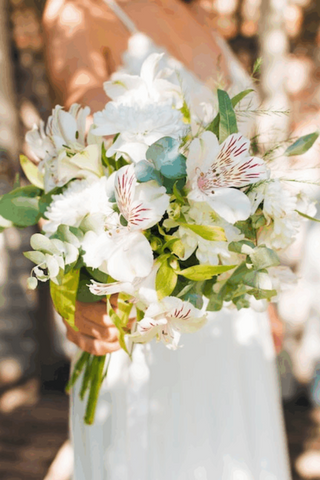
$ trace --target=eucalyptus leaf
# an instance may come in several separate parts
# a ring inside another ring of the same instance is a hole
[[[159,172],[160,171],[157,171],[153,164],[145,160],[143,160],[137,163],[136,163],[134,168],[136,177],[139,182],[144,183],[142,182],[147,182],[151,180],[156,180],[160,185],[162,184],[161,180],[161,176]]]
[[[292,156],[301,155],[307,152],[313,145],[319,136],[320,132],[313,132],[313,133],[305,135],[301,137],[288,147],[284,153],[287,156]]]
[[[44,253],[52,255],[56,254],[60,255],[60,251],[59,250],[50,239],[43,235],[39,233],[37,233],[32,235],[30,239],[30,243],[31,247],[35,250],[38,250]]]
[[[186,176],[186,160],[184,156],[179,153],[179,147],[180,145],[178,141],[170,137],[163,137],[149,147],[146,153],[146,158],[154,164],[156,170],[160,171],[163,176],[170,179],[178,179]]]
[[[221,144],[229,135],[239,132],[238,131],[236,117],[229,95],[225,91],[218,89],[217,94],[218,92],[219,112],[220,116],[219,129],[219,140]]]
[[[37,251],[30,251],[28,252],[23,252],[24,256],[28,259],[34,263],[38,265],[44,262],[45,261],[45,257],[44,253]]]
[[[40,174],[39,169],[37,166],[24,155],[20,155],[20,163],[21,167],[30,183],[43,190],[44,188],[43,175]]]
[[[212,277],[220,274],[235,268],[235,265],[219,265],[215,266],[205,265],[196,265],[177,272],[179,276],[180,275],[191,280],[197,281],[201,281],[211,279]]]
[[[52,300],[56,310],[67,322],[71,327],[77,330],[74,324],[75,308],[76,299],[79,282],[79,270],[72,270],[67,274],[63,275],[61,285],[58,285],[50,281],[50,291]]]
[[[37,197],[41,194],[41,190],[38,188],[30,185],[25,187],[20,187],[2,196],[0,200],[0,215],[7,220],[11,221],[15,225],[19,227],[25,227],[35,225],[39,220],[41,216],[39,209],[39,202]]]

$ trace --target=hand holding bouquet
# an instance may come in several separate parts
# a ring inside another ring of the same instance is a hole
[[[140,76],[117,74],[104,87],[111,100],[103,111],[94,114],[92,125],[86,135],[86,121],[90,110],[74,104],[68,112],[57,106],[45,126],[36,127],[25,136],[39,166],[22,156],[21,165],[32,185],[17,188],[0,198],[0,212],[3,228],[12,225],[23,227],[36,224],[43,217],[46,221],[42,233],[31,236],[31,251],[24,254],[35,264],[28,282],[30,288],[35,288],[38,281],[50,281],[52,299],[58,311],[73,329],[76,300],[93,302],[105,297],[108,315],[117,329],[121,347],[131,356],[129,344],[149,342],[155,338],[171,349],[179,348],[180,335],[197,331],[207,322],[207,311],[218,311],[224,306],[240,309],[255,306],[263,307],[278,294],[284,281],[293,279],[289,269],[280,265],[277,252],[289,247],[299,229],[299,215],[310,218],[312,207],[308,198],[288,187],[289,182],[276,177],[263,157],[259,156],[259,146],[237,131],[237,105],[253,91],[249,89],[231,98],[226,91],[218,89],[215,96],[210,91],[202,101],[195,101],[195,92],[181,76],[158,67],[163,55],[153,54],[143,64]],[[100,386],[107,372],[110,356],[94,356],[84,351],[75,367],[68,386],[73,385],[83,370],[82,399],[89,390],[85,421],[92,424]],[[301,155],[312,146],[319,134],[315,133],[298,139],[284,151],[284,155]],[[136,321],[130,334],[126,328],[134,308]],[[117,309],[110,302],[112,294],[118,294]],[[112,140],[103,140],[103,136],[114,136]]]

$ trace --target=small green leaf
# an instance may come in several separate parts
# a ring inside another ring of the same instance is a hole
[[[320,220],[316,218],[310,216],[304,213],[297,210],[295,210],[301,217],[302,215],[302,217],[314,222],[319,222],[320,224]]]
[[[31,247],[35,250],[39,250],[40,252],[45,253],[52,255],[56,254],[60,254],[59,250],[50,239],[46,237],[46,236],[39,233],[37,233],[32,235],[30,239],[30,243]]]
[[[255,288],[254,289],[250,289],[247,293],[254,296],[257,300],[265,299],[269,301],[271,301],[272,297],[276,296],[277,295],[277,291],[275,290],[268,290]]]
[[[130,355],[127,348],[125,341],[125,337],[126,333],[123,328],[124,328],[123,322],[116,312],[113,309],[110,302],[109,297],[107,300],[107,312],[111,320],[117,328],[119,333],[119,343],[122,349],[129,355]]]
[[[223,300],[219,295],[213,294],[210,298],[206,310],[209,311],[219,311],[222,309],[223,305]]]
[[[249,241],[250,240],[242,240],[240,241],[234,242],[230,242],[228,246],[229,251],[241,254],[249,254],[255,247],[254,243]]]
[[[214,276],[218,275],[225,272],[235,268],[235,265],[219,265],[215,266],[205,265],[196,265],[177,272],[179,276],[180,275],[191,280],[198,281],[208,280]]]
[[[170,137],[163,137],[149,147],[146,153],[146,158],[155,165],[156,170],[160,171],[162,175],[169,179],[173,179],[173,180],[182,178],[186,176],[186,160],[184,156],[179,153],[179,149],[180,143],[176,140]]]
[[[156,289],[159,300],[167,296],[170,296],[174,289],[176,285],[178,276],[177,274],[169,264],[168,259],[162,262],[158,270],[156,277]]]
[[[174,195],[176,199],[179,204],[184,205],[186,202],[186,200],[181,193],[177,186],[177,182],[176,182],[173,187],[173,195]]]
[[[250,257],[253,264],[256,269],[259,270],[265,269],[270,267],[279,265],[280,261],[277,254],[271,249],[264,247],[260,246],[262,247],[256,247],[254,251],[250,253]]]
[[[37,265],[38,265],[44,262],[45,261],[45,257],[44,253],[37,251],[31,251],[27,252],[23,252],[24,256]]]
[[[72,270],[67,274],[63,275],[62,278],[61,285],[58,285],[50,281],[50,290],[51,296],[54,306],[57,311],[67,322],[71,327],[77,330],[74,324],[75,308],[76,299],[79,282],[79,270]]]
[[[253,90],[255,89],[248,89],[239,93],[233,97],[231,99],[232,106],[234,107],[244,98],[249,94],[255,91]]]
[[[25,156],[24,155],[20,155],[20,163],[21,167],[30,183],[41,189],[44,189],[43,177],[40,173],[38,167]]]
[[[192,231],[201,237],[206,240],[213,241],[226,241],[225,231],[222,227],[214,226],[200,225],[196,225],[184,223],[179,223],[179,225],[183,227]]]
[[[287,156],[292,156],[301,155],[307,152],[313,145],[319,136],[320,132],[315,132],[301,137],[291,145],[287,148],[284,154]]]
[[[229,135],[239,132],[238,131],[236,117],[229,95],[225,91],[218,89],[219,113],[220,113],[219,134],[219,140],[221,144]]]

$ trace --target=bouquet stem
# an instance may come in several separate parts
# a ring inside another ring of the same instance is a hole
[[[106,357],[106,355],[102,356],[94,356],[90,368],[90,377],[91,379],[89,395],[87,403],[84,421],[87,425],[91,425],[94,421],[95,412],[97,404],[100,389],[104,374],[104,368]]]

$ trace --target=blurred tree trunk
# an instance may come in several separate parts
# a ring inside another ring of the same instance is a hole
[[[262,58],[261,77],[261,95],[263,103],[263,109],[272,110],[289,110],[289,101],[285,86],[286,74],[286,62],[289,49],[289,44],[287,34],[285,28],[285,11],[287,6],[288,0],[262,0],[259,28],[260,58]],[[271,114],[259,117],[259,130],[264,140],[267,144],[275,140],[281,140],[287,137],[289,126],[289,117],[283,114],[279,115]]]
[[[0,174],[3,173],[5,158],[10,158],[13,163],[13,167],[17,167],[19,147],[18,122],[18,115],[15,98],[14,89],[13,68],[11,54],[9,27],[9,16],[8,14],[9,8],[7,0],[0,0],[0,146],[2,155],[0,157],[2,160],[0,168]]]

